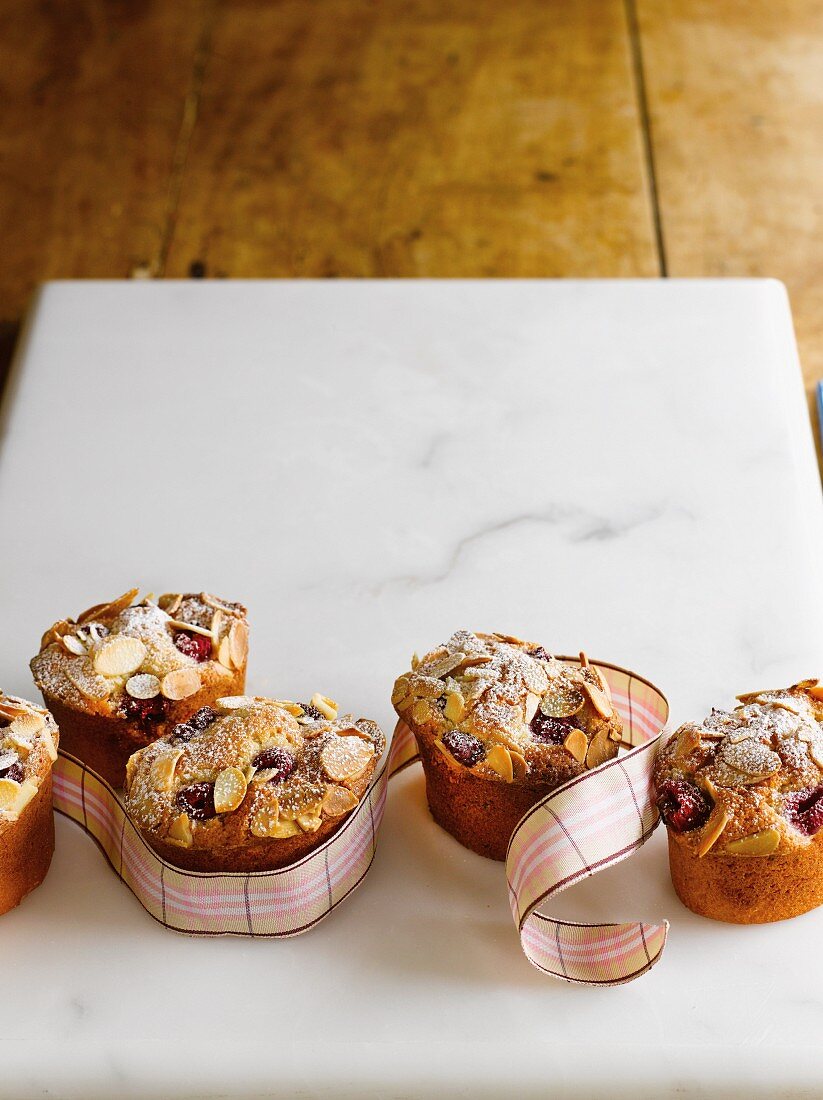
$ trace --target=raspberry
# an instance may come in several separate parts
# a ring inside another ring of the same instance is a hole
[[[707,821],[712,809],[711,804],[700,788],[684,780],[666,779],[657,785],[657,805],[665,824],[678,834],[700,828]]]
[[[447,732],[443,737],[443,743],[457,761],[467,767],[472,767],[485,757],[485,749],[481,741],[472,735],[455,729]]]
[[[807,836],[814,836],[823,826],[823,785],[816,788],[808,789],[788,796],[785,802],[785,810],[787,818],[796,829]]]
[[[218,717],[217,712],[210,707],[204,706],[188,719],[188,724],[198,731],[202,731],[214,723]]]
[[[543,646],[539,646],[529,651],[529,655],[534,658],[547,661],[551,659],[549,655]]]
[[[562,744],[570,731],[570,725],[556,718],[543,714],[539,709],[535,714],[530,725],[531,734],[534,740],[546,744]]]
[[[271,783],[280,783],[287,779],[294,771],[296,767],[296,759],[290,751],[284,748],[276,746],[263,750],[253,761],[253,765],[261,770],[273,769],[275,773],[267,782]]]
[[[141,730],[147,731],[154,725],[163,722],[168,711],[169,703],[163,696],[159,695],[151,699],[140,700],[125,694],[120,704],[120,713],[126,720],[135,722]]]
[[[175,634],[173,640],[176,647],[182,653],[200,663],[210,660],[212,648],[211,637],[199,634],[180,631]]]
[[[214,783],[200,782],[181,789],[177,794],[176,801],[178,808],[186,813],[192,818],[200,820],[216,817],[216,811],[214,803]]]

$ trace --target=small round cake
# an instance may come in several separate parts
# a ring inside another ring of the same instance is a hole
[[[512,831],[529,808],[559,785],[617,755],[622,735],[622,722],[612,704],[608,683],[582,654],[580,664],[554,658],[542,646],[502,634],[476,634],[461,629],[442,645],[412,662],[412,670],[397,678],[391,699],[398,714],[414,733],[424,768],[428,803],[435,820],[467,848],[493,859],[504,860]]]
[[[701,724],[683,724],[660,751],[654,773],[657,802],[668,833],[670,867],[674,887],[683,904],[700,915],[731,923],[763,923],[795,917],[823,903],[823,683],[810,679],[785,690],[766,691],[739,696],[741,705],[732,712],[714,710]]]
[[[0,690],[0,915],[10,910],[43,881],[49,868],[54,848],[54,823],[52,803],[52,766],[57,757],[58,729],[53,717],[45,710],[17,697],[5,695]]]
[[[244,690],[248,640],[246,609],[241,604],[222,601],[209,594],[165,594],[155,603],[149,598],[136,602],[136,589],[109,603],[94,605],[77,618],[57,621],[44,635],[39,654],[30,662],[34,680],[60,727],[63,747],[116,788],[123,786],[127,760],[136,751],[220,696],[239,694]]]
[[[334,702],[316,694],[308,704],[246,696],[218,699],[212,707],[204,707],[159,740],[136,753],[127,764],[126,805],[132,819],[151,847],[167,861],[189,870],[243,872],[278,869],[301,858],[333,834],[364,797],[386,740],[374,721],[338,716]]]

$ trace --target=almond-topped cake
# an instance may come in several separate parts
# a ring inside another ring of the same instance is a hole
[[[0,914],[7,912],[43,881],[49,868],[54,848],[54,827],[52,803],[52,766],[57,757],[58,729],[53,717],[44,709],[17,697],[6,695],[0,690]]]
[[[337,830],[365,794],[386,741],[379,727],[367,718],[337,717],[336,703],[318,694],[305,704],[259,697],[220,698],[132,757],[127,768],[126,804],[133,820],[149,844],[168,861],[188,869],[202,871],[252,871],[278,869],[304,856]]]
[[[64,749],[80,759],[115,787],[123,786],[126,763],[131,754],[218,697],[243,692],[249,639],[245,606],[221,600],[208,593],[171,593],[138,601],[136,588],[115,600],[93,606],[76,618],[57,621],[43,637],[39,654],[30,662],[34,679],[61,730]]]
[[[415,734],[425,773],[428,802],[434,819],[465,846],[485,856],[503,861],[511,834],[519,820],[532,805],[562,783],[618,754],[623,723],[613,706],[605,677],[581,654],[580,664],[555,659],[540,645],[502,634],[479,634],[460,629],[444,644],[412,662],[412,669],[396,680],[391,699],[399,716]]]
[[[784,690],[765,691],[738,696],[741,706],[730,712],[715,710],[700,724],[688,723],[679,728],[658,754],[654,775],[658,804],[668,832],[670,866],[675,889],[686,906],[704,916],[735,923],[761,923],[794,917],[823,903],[823,682],[809,679]]]

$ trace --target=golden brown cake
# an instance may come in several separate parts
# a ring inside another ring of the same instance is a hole
[[[55,623],[43,637],[39,654],[30,662],[35,681],[59,725],[64,749],[84,762],[116,788],[123,785],[127,760],[133,753],[220,696],[238,694],[244,690],[248,637],[245,606],[217,599],[209,594],[165,594],[156,603],[148,598],[136,603],[136,589],[109,603],[94,605],[75,620],[67,619]]]
[[[57,757],[58,731],[55,721],[47,711],[17,697],[5,695],[0,690],[0,915],[10,910],[43,881],[49,868],[54,848],[54,824],[52,802],[52,766]]]
[[[463,845],[484,856],[503,861],[514,826],[532,805],[565,781],[617,755],[623,724],[612,704],[607,682],[582,654],[580,665],[555,659],[541,646],[502,634],[476,634],[461,629],[445,643],[413,662],[412,670],[398,677],[391,698],[399,716],[414,732],[424,768],[428,803],[434,819]]]
[[[126,805],[132,819],[152,848],[168,861],[189,870],[243,872],[277,869],[302,857],[334,833],[364,796],[386,740],[374,721],[338,716],[334,702],[316,694],[308,705],[248,696],[218,699],[213,706],[203,708],[160,740],[137,752],[127,764]]]
[[[734,923],[763,923],[795,917],[823,903],[823,683],[810,679],[785,690],[766,691],[739,696],[741,706],[730,712],[715,710],[702,723],[682,725],[661,750],[653,772],[658,804],[667,828],[672,881],[685,906],[703,916]]]

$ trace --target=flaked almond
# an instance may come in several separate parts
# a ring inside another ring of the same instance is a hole
[[[242,709],[252,706],[256,703],[255,698],[247,695],[237,695],[235,696],[226,696],[216,699],[215,705],[222,710],[227,711]]]
[[[615,748],[609,737],[609,730],[605,727],[601,727],[589,743],[586,754],[586,766],[588,770],[594,769],[613,757],[615,753]]]
[[[201,601],[208,606],[216,610],[219,610],[232,615],[236,612],[231,607],[221,601],[211,593],[201,592],[200,597]]]
[[[823,768],[823,741],[819,738],[810,742],[808,751],[811,758],[822,770]]]
[[[285,700],[275,699],[277,700],[272,700],[273,704],[286,711],[295,717],[299,717],[304,714],[303,708],[299,704],[289,700]]]
[[[224,617],[224,613],[221,609],[217,609],[213,613],[209,631],[212,641],[213,646],[216,650],[219,645],[221,631]]]
[[[395,704],[395,709],[399,712],[404,712],[414,705],[415,701],[415,697],[411,694],[400,700]]]
[[[456,725],[461,721],[465,713],[465,705],[462,695],[456,691],[447,692],[444,710],[445,717]]]
[[[120,634],[106,639],[94,655],[93,662],[95,671],[101,675],[108,676],[123,676],[132,674],[138,670],[147,656],[147,649],[143,642],[136,638]]]
[[[20,716],[31,714],[31,708],[24,703],[15,701],[7,697],[0,699],[0,716],[11,721]]]
[[[728,809],[721,804],[717,804],[712,811],[704,827],[697,853],[700,858],[704,857],[718,840],[729,822],[731,815]]]
[[[588,743],[585,734],[580,730],[575,728],[568,734],[563,742],[564,747],[574,758],[578,763],[582,764],[586,758],[588,747]]]
[[[63,646],[72,654],[76,656],[84,656],[87,652],[86,646],[76,635],[67,634],[61,638]]]
[[[585,699],[582,693],[571,683],[559,678],[551,683],[547,692],[541,700],[540,705],[541,712],[551,717],[560,718],[570,717],[579,712],[585,704]]]
[[[12,780],[4,778],[0,780],[0,810],[9,818],[15,820],[38,793],[38,787],[31,779],[25,779],[19,784]]]
[[[193,840],[193,834],[190,819],[186,813],[182,813],[174,818],[169,827],[167,838],[170,842],[179,846],[187,848],[192,846]]]
[[[276,825],[268,834],[272,838],[284,839],[299,835],[302,831],[296,820],[289,820],[281,819]]]
[[[776,773],[781,765],[780,757],[760,741],[750,738],[738,743],[725,743],[721,749],[720,756],[724,763],[742,773],[752,781],[757,782],[763,780]]]
[[[82,672],[75,673],[71,668],[65,668],[66,679],[86,698],[98,702],[108,698],[112,692],[112,686],[103,676],[89,675]]]
[[[503,779],[507,782],[512,782],[513,778],[513,766],[510,751],[503,745],[495,744],[489,749],[484,762]]]
[[[162,595],[158,599],[158,606],[170,616],[174,616],[179,609],[182,602],[183,596],[181,593],[167,593]]]
[[[408,696],[410,692],[409,685],[409,681],[407,676],[403,676],[398,678],[395,682],[392,690],[391,701],[393,705]]]
[[[48,757],[52,763],[56,761],[58,757],[58,753],[51,730],[47,726],[42,729],[41,738]]]
[[[16,805],[20,790],[21,784],[12,779],[4,778],[0,778],[0,811],[7,812],[13,812]]]
[[[112,618],[119,614],[131,605],[140,590],[133,588],[116,599],[107,603],[94,605],[81,614],[78,618],[78,623],[83,624],[91,620],[105,617]]]
[[[153,762],[150,769],[151,785],[162,790],[170,790],[173,784],[177,764],[184,752],[182,748],[169,755],[164,755]]]
[[[336,785],[328,785],[322,803],[322,810],[330,817],[337,817],[349,812],[357,806],[358,800],[348,788]]]
[[[207,637],[211,637],[211,630],[195,624],[172,618],[165,624],[172,628],[196,634]]]
[[[258,837],[267,837],[275,835],[279,820],[279,806],[276,799],[256,808],[251,818],[250,827],[252,834]]]
[[[333,700],[318,693],[311,696],[310,705],[319,711],[327,719],[332,720],[337,717],[338,709],[338,704]]]
[[[823,701],[823,682],[819,681],[809,686],[806,690],[816,699]]]
[[[687,726],[678,734],[676,742],[675,755],[675,759],[682,759],[688,756],[701,746],[701,732],[699,728],[694,726]]]
[[[758,832],[730,842],[726,845],[726,850],[729,854],[737,856],[765,856],[774,852],[780,844],[780,832],[775,828],[768,828]]]
[[[411,711],[411,718],[413,722],[423,725],[434,713],[431,704],[426,700],[419,699],[415,701]]]
[[[40,714],[28,712],[20,715],[13,720],[4,732],[9,735],[27,740],[35,736],[46,726],[45,718]]]
[[[220,772],[216,778],[214,788],[214,803],[217,813],[231,812],[239,807],[245,797],[247,786],[247,780],[243,771],[236,767],[227,767]]]
[[[526,759],[520,753],[509,749],[512,766],[514,781],[523,781],[527,777],[528,771],[528,765]]]
[[[322,823],[322,819],[319,815],[304,813],[297,816],[296,821],[300,828],[305,833],[312,833],[317,831]]]
[[[540,703],[540,696],[531,692],[526,695],[525,710],[525,721],[527,725],[532,721]]]
[[[584,680],[581,686],[588,696],[595,709],[601,717],[610,718],[613,712],[612,706],[606,694],[598,687]]]
[[[220,664],[224,666],[227,670],[232,670],[233,666],[231,654],[231,650],[228,635],[221,640],[217,649],[217,658]]]
[[[197,693],[201,687],[200,673],[194,668],[184,668],[167,673],[161,683],[161,692],[164,697],[172,701],[177,701],[185,699]]]
[[[143,673],[131,677],[127,682],[125,686],[126,692],[132,697],[139,700],[146,700],[154,698],[161,692],[161,684],[158,677],[149,673]]]
[[[368,766],[374,755],[374,748],[371,743],[359,737],[344,736],[331,738],[323,748],[320,755],[321,764],[328,779],[339,782],[351,779],[357,776]]]
[[[248,642],[249,630],[247,624],[241,620],[235,620],[228,635],[231,659],[235,668],[240,669],[244,666],[248,653]]]

